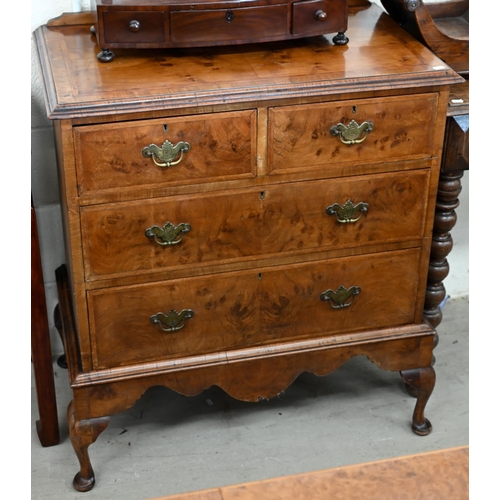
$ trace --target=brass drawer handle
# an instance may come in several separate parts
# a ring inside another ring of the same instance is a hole
[[[364,122],[360,125],[354,120],[353,120],[346,126],[341,123],[331,127],[330,132],[332,136],[339,136],[342,143],[349,145],[362,143],[366,138],[369,133],[374,130],[374,124],[371,122]]]
[[[191,318],[194,316],[194,312],[189,309],[183,309],[180,313],[175,310],[176,309],[172,309],[166,314],[160,312],[150,317],[150,322],[155,325],[157,325],[162,331],[167,332],[175,332],[181,330],[185,325],[186,320]]]
[[[343,223],[353,223],[359,220],[362,214],[367,212],[369,207],[368,203],[361,202],[355,205],[353,203],[351,200],[349,200],[342,206],[337,203],[332,204],[326,208],[326,213],[331,216],[335,215],[338,222]]]
[[[165,140],[161,147],[161,148],[154,144],[147,146],[142,149],[142,153],[144,157],[151,158],[156,165],[160,167],[169,167],[180,163],[185,152],[186,154],[191,148],[190,144],[182,141],[174,146],[169,140]],[[180,155],[180,156],[176,161],[175,159]],[[156,158],[158,158],[158,162]]]
[[[335,292],[330,289],[324,292],[320,296],[321,301],[328,301],[333,309],[337,309],[349,307],[353,303],[355,296],[361,292],[361,288],[358,286],[353,286],[348,289],[341,285]]]
[[[147,238],[152,239],[158,244],[162,246],[170,246],[178,244],[182,241],[182,235],[192,230],[190,224],[182,223],[176,226],[168,221],[163,227],[156,226],[156,225],[146,229],[145,234]]]

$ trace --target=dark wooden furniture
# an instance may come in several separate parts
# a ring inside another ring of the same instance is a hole
[[[427,46],[456,71],[460,73],[468,73],[469,69],[469,0],[444,0],[437,2],[425,2],[425,0],[381,0],[382,4],[393,18],[409,32]]]
[[[161,52],[144,50],[122,52],[120,64],[102,65],[94,58],[99,49],[89,35],[85,15],[68,15],[35,31],[49,117],[54,121],[69,266],[57,269],[58,290],[73,399],[68,409],[70,437],[81,466],[73,485],[84,492],[95,484],[87,448],[108,425],[109,416],[132,406],[149,387],[162,384],[185,395],[194,395],[215,384],[237,399],[255,402],[281,393],[304,371],[327,375],[353,356],[364,355],[383,369],[398,372],[417,397],[412,423],[413,432],[426,436],[432,427],[423,414],[435,382],[432,355],[435,331],[422,318],[449,87],[463,80],[431,52],[407,34],[374,4],[349,11],[350,45],[334,48],[329,37],[252,45]]]
[[[160,497],[154,500],[259,500],[263,499],[324,500],[333,500],[356,499],[373,500],[377,499],[392,500],[427,498],[463,500],[469,500],[469,446],[459,447],[353,465],[237,485],[232,485],[184,494]]]
[[[39,420],[35,423],[40,442],[44,447],[58,444],[60,440],[52,358],[49,327],[46,306],[46,301],[40,252],[36,214],[32,200],[31,209],[31,347],[32,359],[39,414]]]
[[[292,39],[322,35],[327,33],[338,32],[333,38],[333,42],[338,45],[348,44],[348,38],[344,35],[347,28],[347,12],[348,0],[247,0],[241,3],[230,0],[156,0],[146,2],[139,0],[95,0],[96,22],[95,31],[99,46],[103,49],[97,56],[101,62],[108,62],[114,59],[114,53],[109,49],[194,47],[242,44]]]
[[[435,328],[442,322],[442,304],[446,297],[446,290],[443,282],[448,275],[450,270],[447,258],[453,247],[451,232],[457,221],[457,215],[455,211],[459,204],[459,197],[464,171],[469,169],[469,0],[447,0],[429,3],[422,0],[382,0],[382,3],[389,13],[398,23],[446,62],[465,79],[463,83],[452,88],[448,103],[447,120],[434,224],[424,315],[428,322]]]

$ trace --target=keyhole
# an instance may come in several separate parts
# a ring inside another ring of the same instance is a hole
[[[231,23],[234,18],[234,14],[233,11],[230,10],[226,12],[226,21],[229,23]]]
[[[265,191],[261,191],[260,194],[260,199],[263,200],[265,199]]]
[[[357,108],[358,107],[354,106],[352,108],[352,114],[356,114]]]
[[[262,273],[258,273],[258,280],[262,280]]]
[[[164,133],[168,132],[168,126],[169,125],[165,124],[163,126]]]

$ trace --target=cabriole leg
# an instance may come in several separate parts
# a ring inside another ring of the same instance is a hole
[[[95,478],[88,453],[88,449],[89,445],[95,442],[98,437],[107,427],[109,423],[109,417],[104,417],[81,420],[79,421],[75,419],[73,402],[71,402],[68,408],[68,420],[70,439],[80,464],[80,472],[77,473],[73,481],[74,488],[78,491],[85,492],[91,490],[95,483]]]
[[[400,373],[403,380],[407,385],[409,392],[417,398],[412,420],[412,429],[415,434],[423,436],[428,435],[432,429],[431,423],[425,418],[424,413],[425,407],[432,393],[435,383],[436,378],[434,369],[431,367],[401,371]]]

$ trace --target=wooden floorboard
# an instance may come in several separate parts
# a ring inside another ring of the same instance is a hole
[[[454,448],[401,457],[356,465],[345,466],[332,469],[225,487],[178,495],[162,497],[155,500],[322,500],[425,500],[442,499],[465,500],[469,498],[469,446]]]

